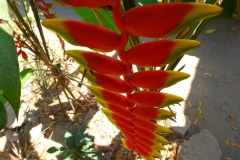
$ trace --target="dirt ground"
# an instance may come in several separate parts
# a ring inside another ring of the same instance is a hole
[[[186,95],[184,106],[184,114],[190,119],[192,123],[186,134],[188,137],[204,129],[208,129],[218,141],[222,154],[221,159],[230,158],[233,160],[239,160],[240,158],[240,137],[239,131],[240,127],[240,47],[240,19],[231,20],[222,22],[213,22],[208,24],[200,35],[197,40],[201,42],[201,46],[200,48],[189,53],[188,55],[191,61],[187,58],[183,58],[180,65],[186,64],[186,69],[182,70],[191,74],[191,78],[185,82],[178,85],[181,87],[176,90],[183,90]],[[112,138],[119,134],[115,128],[109,132],[109,128],[113,127],[110,123],[106,124],[101,115],[97,115],[97,119],[92,127],[94,128],[94,125],[105,125],[104,129],[93,129],[91,133],[102,133],[97,135],[104,139],[102,143],[108,142],[108,135]],[[90,123],[90,119],[97,111],[97,107],[85,110],[86,115],[82,115],[78,117],[78,121],[86,123]],[[58,12],[59,16],[63,18],[72,17],[72,19],[77,19],[76,15],[65,6],[63,11],[61,7],[61,12]],[[100,148],[106,155],[110,154],[113,150],[115,143],[110,141],[107,147]],[[204,32],[208,29],[214,29],[215,31],[211,34]],[[38,105],[43,106],[46,102],[41,101]],[[40,123],[47,119],[40,117]],[[44,96],[49,97],[45,95],[40,99],[43,100]],[[58,7],[55,12],[60,10]],[[49,103],[53,100],[50,98]],[[226,144],[228,140],[229,146]],[[69,121],[63,124],[66,125]],[[54,113],[54,107],[52,107],[53,111]],[[90,118],[88,114],[91,114]]]
[[[240,136],[239,132],[240,126],[240,68],[240,19],[236,19],[223,22],[218,22],[210,23],[206,26],[204,32],[208,29],[215,29],[215,32],[209,34],[202,32],[198,39],[201,43],[201,48],[189,53],[189,55],[194,57],[198,62],[193,65],[192,69],[195,73],[186,102],[185,114],[189,117],[192,122],[192,124],[189,130],[189,134],[195,133],[202,129],[208,129],[218,141],[222,154],[221,160],[222,160],[228,157],[234,160],[240,159],[240,146],[236,146],[236,143],[240,143]],[[194,122],[198,116],[199,110],[194,106],[199,105],[199,100],[201,103],[201,115],[199,115],[204,117],[204,120],[200,118],[196,122],[199,128],[196,129]],[[229,141],[230,147],[227,146],[226,141]]]

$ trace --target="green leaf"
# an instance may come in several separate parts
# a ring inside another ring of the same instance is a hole
[[[87,128],[85,124],[83,124],[80,128],[80,133],[83,134],[85,132],[86,128]]]
[[[86,151],[86,150],[95,143],[92,142],[88,142],[82,147],[82,151]]]
[[[102,158],[102,154],[98,151],[94,151],[92,152],[87,152],[86,154],[92,158],[94,160],[101,160]]]
[[[222,4],[221,2],[221,6],[223,9],[223,14],[224,18],[232,18],[236,8],[237,2],[237,0],[223,0]]]
[[[72,8],[83,20],[83,21],[94,24],[99,25],[100,25],[100,24],[95,15],[92,9],[86,8],[78,8],[72,7]],[[108,28],[118,33],[120,33],[116,26],[115,25],[112,17],[110,12],[107,11],[102,9],[96,9],[97,12],[101,19],[101,20],[106,28]]]
[[[60,149],[59,147],[52,146],[54,147],[50,147],[47,151],[49,153],[54,153],[61,150]]]
[[[139,5],[146,5],[151,4],[155,4],[160,2],[161,4],[162,0],[140,0],[138,1]]]
[[[0,92],[0,94],[0,102],[5,105],[7,102],[7,101],[3,96],[2,97]]]
[[[17,52],[12,35],[11,34],[11,30],[9,26],[5,24],[1,24],[0,27],[0,79],[0,91],[2,92],[2,96],[11,104],[15,113],[16,117],[18,117],[18,114],[20,106],[20,101],[21,89],[20,78],[18,62],[17,56]],[[2,19],[7,19],[8,21],[8,17],[6,14],[8,11],[7,5],[5,0],[1,0],[0,5],[0,14]],[[3,13],[3,17],[1,12],[7,12]]]
[[[7,113],[5,108],[3,104],[0,102],[0,131],[6,126],[7,122]]]
[[[66,132],[64,136],[64,138],[65,138],[67,142],[66,141],[67,146],[71,149],[75,147],[74,140],[73,142],[73,137],[72,133],[68,132]]]
[[[68,149],[65,147],[60,147],[60,151],[64,151]]]
[[[73,136],[72,133],[68,132],[66,132],[64,136],[65,139],[70,138],[74,137]]]
[[[71,152],[70,150],[67,154],[66,158],[63,159],[65,160],[71,160]]]
[[[20,77],[21,85],[22,87],[25,83],[30,77],[33,73],[34,70],[30,68],[28,68],[24,69],[22,72],[21,70]]]

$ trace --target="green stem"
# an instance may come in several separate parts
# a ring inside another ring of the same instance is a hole
[[[31,25],[31,22],[28,16],[27,11],[26,5],[24,4],[24,0],[22,0],[22,3],[25,14],[29,25],[32,32],[33,32],[33,29]]]
[[[92,9],[93,12],[95,16],[100,24],[100,25],[104,27],[104,24],[102,20],[101,19],[101,18],[98,13],[96,9]]]
[[[42,27],[39,16],[38,10],[35,3],[34,4],[33,0],[29,0],[30,4],[32,8],[33,13],[36,21],[37,25],[42,41],[45,51],[44,53],[46,53],[48,60],[51,61],[50,58],[48,50],[46,43],[45,36],[44,36]]]

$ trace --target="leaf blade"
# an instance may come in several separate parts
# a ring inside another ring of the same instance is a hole
[[[0,102],[0,131],[6,126],[7,122],[7,112],[3,104]]]
[[[18,62],[16,49],[11,33],[11,29],[7,25],[3,24],[1,25],[0,26],[0,74],[0,85],[0,91],[2,91],[2,96],[10,103],[17,118],[18,114],[20,106],[20,101],[21,89],[20,78]],[[0,10],[5,7],[1,6]]]

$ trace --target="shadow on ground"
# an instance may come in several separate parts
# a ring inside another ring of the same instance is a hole
[[[239,129],[240,125],[240,116],[239,118],[240,110],[240,56],[240,19],[235,19],[235,20],[223,22],[217,22],[209,23],[205,28],[205,29],[198,38],[201,43],[201,47],[198,49],[190,53],[189,55],[199,59],[198,66],[191,66],[193,71],[195,69],[195,74],[189,94],[188,98],[186,100],[186,104],[185,113],[192,122],[194,122],[198,116],[203,116],[205,120],[201,119],[197,120],[198,129],[193,123],[189,129],[189,133],[192,134],[196,133],[203,129],[208,129],[214,136],[218,140],[219,146],[222,152],[221,160],[228,157],[234,159],[239,159],[240,155],[239,148],[230,144],[233,142],[240,143]],[[194,106],[199,105],[199,100],[202,104],[200,108],[202,113],[199,115],[199,110],[195,107],[190,107],[190,105]],[[215,29],[215,33],[209,34],[203,33],[208,29]],[[226,145],[226,138],[229,140],[230,148]],[[234,123],[231,119],[231,116],[234,117]]]

